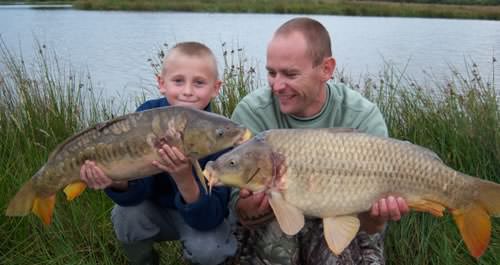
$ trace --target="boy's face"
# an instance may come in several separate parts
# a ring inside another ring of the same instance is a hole
[[[204,109],[214,97],[218,95],[221,84],[221,81],[217,79],[214,61],[210,57],[206,56],[199,57],[186,55],[176,51],[172,51],[166,59],[164,64],[165,70],[163,76],[158,77],[159,89],[160,93],[167,98],[168,102],[172,105],[179,105],[193,107],[199,109]]]

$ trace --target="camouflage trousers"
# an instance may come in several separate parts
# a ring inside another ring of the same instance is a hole
[[[327,265],[348,265],[355,264],[370,265],[385,264],[383,252],[383,233],[370,235],[364,232],[360,231],[348,247],[344,250],[340,256],[335,256],[328,247],[323,235],[323,227],[321,219],[307,219],[304,228],[295,236],[288,236],[281,231],[278,224],[275,220],[266,225],[253,229],[249,229],[239,225],[236,230],[236,234],[239,245],[236,263],[243,265],[316,265],[320,264]]]

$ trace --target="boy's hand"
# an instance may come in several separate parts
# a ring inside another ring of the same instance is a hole
[[[108,177],[100,168],[96,166],[95,162],[86,160],[80,169],[80,179],[85,182],[90,188],[98,190],[100,189],[104,189],[108,187],[114,187],[118,189],[126,189],[127,185],[127,181],[119,181],[113,182],[113,180]]]
[[[159,161],[152,161],[153,165],[164,171],[168,172],[174,180],[185,201],[189,203],[193,202],[197,200],[200,192],[194,176],[192,172],[192,165],[190,161],[180,150],[175,147],[171,147],[165,143],[159,150],[158,148]]]

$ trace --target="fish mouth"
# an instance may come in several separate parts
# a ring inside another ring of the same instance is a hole
[[[210,164],[211,164],[211,161],[210,161],[203,172],[203,174],[207,180],[209,189],[209,194],[211,193],[212,187],[221,185],[222,183],[219,182],[218,178],[214,176],[214,172]]]
[[[253,136],[251,131],[247,128],[245,128],[245,132],[243,134],[237,141],[237,142],[234,144],[239,145],[247,141],[253,137],[251,136]]]

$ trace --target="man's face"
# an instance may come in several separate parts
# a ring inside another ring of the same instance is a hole
[[[172,105],[180,105],[192,107],[199,109],[204,109],[214,97],[218,95],[221,82],[216,78],[215,66],[212,60],[208,57],[204,57],[188,56],[179,52],[174,51],[167,58],[165,64],[166,70],[163,75],[158,79],[160,93],[167,98],[168,102]]]
[[[274,95],[278,98],[281,112],[301,117],[309,117],[319,113],[326,100],[326,92],[325,83],[330,77],[325,71],[324,62],[316,66],[313,66],[313,60],[307,52],[308,47],[304,38],[300,33],[295,32],[288,34],[279,34],[274,36],[268,46],[267,53],[267,61],[268,81]]]

